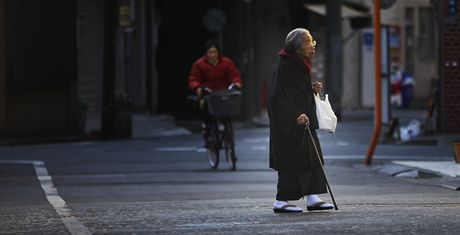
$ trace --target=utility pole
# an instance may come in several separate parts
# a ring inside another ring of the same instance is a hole
[[[326,32],[327,39],[326,62],[326,74],[325,89],[330,96],[330,101],[335,113],[340,121],[341,117],[341,96],[342,90],[343,68],[343,54],[342,31],[341,0],[327,0],[326,13],[327,11],[326,19],[327,23]]]
[[[381,58],[381,33],[380,10],[380,0],[374,0],[374,23],[373,21],[374,29],[374,34],[375,44],[374,42],[375,58],[375,98],[374,121],[374,130],[370,145],[364,163],[369,166],[372,162],[373,155],[375,151],[378,140],[380,136],[382,123],[382,100],[381,77],[382,73]]]

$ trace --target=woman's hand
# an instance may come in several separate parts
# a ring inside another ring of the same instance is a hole
[[[321,82],[320,81],[316,81],[314,82],[312,87],[314,92],[316,93],[320,93],[321,92],[323,87]]]
[[[201,98],[202,94],[202,88],[200,87],[198,87],[195,91],[197,95],[197,96]]]
[[[198,87],[195,91],[195,92],[199,98],[203,98],[201,97],[208,95],[212,93],[212,90],[209,88],[205,86],[200,86],[202,87]]]
[[[241,84],[239,83],[232,83],[232,84],[228,86],[228,90],[232,90],[241,91]]]
[[[300,125],[308,124],[309,126],[309,118],[305,115],[307,114],[301,114],[297,119],[297,124]]]

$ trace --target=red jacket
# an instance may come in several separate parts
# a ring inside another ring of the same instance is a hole
[[[208,57],[204,56],[199,59],[193,64],[189,77],[189,87],[194,93],[197,88],[201,86],[205,86],[209,88],[213,91],[218,90],[222,90],[227,89],[230,84],[234,83],[238,83],[242,84],[241,78],[239,73],[234,63],[230,59],[225,57],[221,57],[217,65],[215,66],[209,63],[207,58]]]

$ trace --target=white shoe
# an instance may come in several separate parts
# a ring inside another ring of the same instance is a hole
[[[323,201],[316,195],[308,195],[307,198],[307,209],[308,211],[323,210],[329,210],[334,208],[335,207],[331,204]]]
[[[309,205],[307,203],[307,211],[325,210],[330,210],[334,208],[334,206],[332,204],[322,201]]]
[[[290,204],[286,201],[281,201],[275,200],[274,205],[274,212],[277,213],[300,213],[304,211],[300,208],[292,204]]]

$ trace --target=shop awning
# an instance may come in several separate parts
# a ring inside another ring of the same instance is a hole
[[[346,4],[342,4],[341,10],[342,16],[343,18],[364,17],[369,16],[369,15],[367,7],[363,6],[352,5]],[[326,4],[316,3],[304,3],[303,5],[305,9],[309,10],[323,16],[327,15],[326,14]]]

